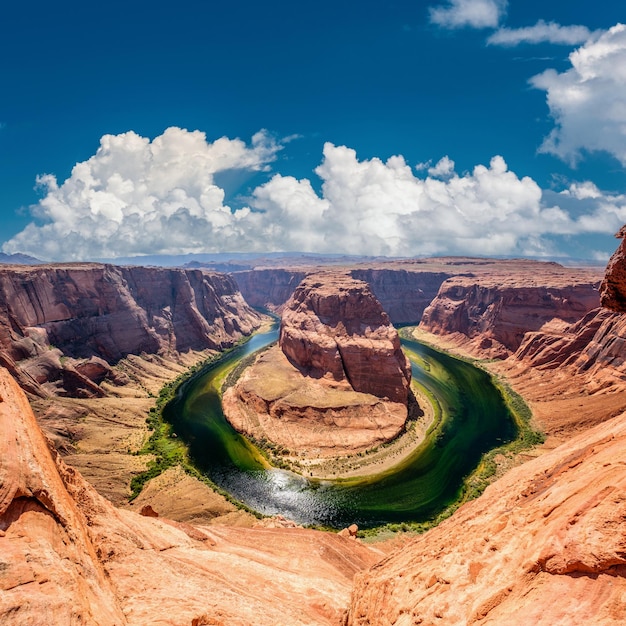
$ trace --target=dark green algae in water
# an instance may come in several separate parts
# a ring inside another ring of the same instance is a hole
[[[164,409],[163,416],[172,426],[177,435],[187,443],[191,462],[215,484],[249,507],[266,515],[281,514],[302,524],[340,528],[356,522],[361,528],[370,528],[392,523],[425,522],[443,511],[461,496],[464,480],[479,464],[483,454],[516,438],[517,426],[501,394],[486,371],[416,341],[403,340],[403,346],[411,361],[414,381],[432,398],[437,419],[425,441],[404,461],[382,473],[370,476],[330,481],[309,479],[285,470],[269,467],[260,451],[230,426],[222,414],[219,388],[224,377],[241,359],[277,340],[277,330],[255,336],[248,342],[229,353],[181,385],[175,398]]]

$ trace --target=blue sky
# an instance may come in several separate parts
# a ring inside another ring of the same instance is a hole
[[[79,260],[150,254],[251,251],[305,251],[398,256],[460,254],[606,259],[617,245],[613,235],[626,220],[626,35],[620,3],[571,1],[442,0],[382,3],[365,1],[179,3],[113,2],[102,5],[81,2],[13,4],[4,8],[0,37],[2,72],[0,107],[0,243],[5,253],[24,252],[46,260]]]

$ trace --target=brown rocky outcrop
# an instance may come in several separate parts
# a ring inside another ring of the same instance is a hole
[[[223,349],[258,326],[261,318],[245,302],[232,279],[225,275],[200,270],[130,267],[90,264],[69,264],[50,266],[0,268],[0,364],[9,370],[25,390],[37,395],[57,394],[88,397],[101,394],[97,386],[105,379],[120,383],[110,366],[128,354],[184,352],[188,350]]]
[[[25,397],[6,370],[0,369],[0,522],[0,622],[7,626],[27,624],[72,624],[117,625],[126,623],[123,613],[89,536],[86,520],[67,491],[48,447]],[[64,479],[75,480],[75,476],[68,470]]]
[[[97,626],[200,625],[335,626],[342,621],[349,599],[353,575],[379,560],[381,553],[358,542],[332,534],[298,528],[267,528],[201,527],[116,509],[48,448],[25,397],[6,370],[0,369],[0,622],[3,626],[85,624]]]
[[[626,610],[626,474],[626,415],[622,415],[580,435],[550,453],[513,470],[486,490],[479,499],[464,506],[453,516],[357,578],[348,622],[349,626],[372,624],[402,626],[439,623],[451,626],[488,625],[546,625],[621,624]]]
[[[626,243],[624,239],[626,236],[626,225],[615,236],[621,240],[620,244],[609,261],[601,288],[601,302],[602,306],[611,310],[619,312],[626,312]]]
[[[366,283],[352,278],[346,273],[334,271],[308,275],[301,283],[283,309],[279,344],[257,357],[254,363],[243,372],[236,384],[223,394],[223,407],[226,417],[235,428],[259,441],[266,440],[289,452],[304,456],[307,462],[340,455],[358,453],[391,440],[403,431],[408,415],[410,364],[401,349],[398,335]]]
[[[224,414],[236,430],[259,441],[266,440],[293,454],[312,462],[326,458],[357,453],[392,440],[403,431],[408,415],[407,404],[379,398],[371,394],[355,391],[347,380],[337,381],[306,376],[289,362],[277,345],[255,358],[255,362],[245,370],[235,385],[224,392],[222,403]]]
[[[435,334],[459,337],[459,342],[485,356],[504,358],[519,348],[527,332],[539,330],[549,326],[562,328],[578,321],[599,305],[598,287],[600,280],[595,272],[584,270],[570,270],[556,264],[525,261],[519,261],[514,265],[510,262],[499,269],[495,265],[492,273],[453,277],[443,283],[436,297],[424,312],[420,327]]]
[[[411,379],[410,363],[402,351],[398,334],[367,284],[340,273],[321,273],[307,276],[300,284],[286,305],[282,316],[279,345],[289,360],[307,376],[318,378],[325,377],[337,381],[347,380],[354,391],[366,393],[395,402],[406,403]]]

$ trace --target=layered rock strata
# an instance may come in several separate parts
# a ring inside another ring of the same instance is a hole
[[[441,268],[433,267],[431,270],[426,262],[422,268],[418,263],[407,264],[407,267],[385,267],[361,269],[357,268],[350,271],[350,275],[354,278],[366,282],[388,315],[393,324],[415,324],[419,323],[426,308],[436,296],[442,283],[454,274],[454,270],[450,268]]]
[[[298,528],[267,528],[201,527],[116,509],[48,448],[22,391],[4,369],[0,368],[0,622],[4,626],[82,624],[98,626],[144,626],[148,624],[178,626],[219,624],[269,626],[288,624],[296,626],[335,626],[343,621],[354,574],[380,559],[381,553],[349,538]]]
[[[584,317],[588,313],[599,306],[598,288],[600,280],[594,273],[580,270],[569,270],[555,264],[520,262],[514,272],[503,272],[495,268],[492,274],[469,276],[456,276],[445,281],[434,299],[424,312],[420,326],[424,329],[438,335],[455,336],[467,347],[473,348],[481,354],[504,359],[518,349],[522,343],[527,332],[551,327],[560,330]]]
[[[619,312],[626,312],[626,243],[624,239],[626,236],[626,225],[615,235],[622,241],[609,261],[605,275],[601,287],[601,300],[602,306],[611,310]]]
[[[227,390],[223,398],[224,413],[235,428],[259,440],[266,439],[289,451],[319,458],[363,451],[393,438],[403,430],[407,418],[411,374],[409,362],[401,349],[398,335],[366,283],[354,279],[344,273],[330,272],[307,276],[297,288],[283,311],[279,344],[257,358],[254,364],[245,371],[234,387]]]
[[[292,365],[277,345],[257,358],[253,365],[247,368],[234,386],[225,391],[222,402],[224,413],[235,429],[259,441],[267,440],[282,448],[288,456],[295,454],[314,460],[357,453],[391,440],[403,430],[407,417],[407,405],[382,399],[371,394],[355,391],[346,380],[336,382],[332,380],[303,376],[301,371]]]
[[[280,313],[284,305],[289,299],[299,284],[309,272],[304,270],[281,268],[261,268],[259,269],[234,272],[232,275],[236,283],[247,303],[254,307],[264,308],[276,313]]]
[[[357,579],[347,625],[352,626],[371,624],[405,625],[443,623],[452,625],[491,624],[621,624],[626,610],[626,471],[626,413],[617,409],[624,390],[602,377],[602,369],[622,370],[623,314],[594,310],[562,332],[540,332],[527,335],[515,356],[508,359],[510,367],[524,363],[520,379],[531,388],[534,399],[544,392],[553,397],[552,406],[564,401],[580,427],[587,419],[585,414],[594,410],[600,423],[581,432],[552,451],[509,472],[486,490],[478,500],[465,505],[454,515]],[[603,289],[603,302],[609,301],[614,309],[626,311],[626,285],[618,277],[626,272],[626,259],[617,256],[609,267]],[[557,365],[564,377],[559,391]],[[570,396],[562,400],[554,395]]]
[[[302,281],[285,307],[282,318],[279,344],[284,354],[304,375],[314,378],[326,377],[335,381],[346,380],[355,391],[366,393],[395,402],[406,403],[411,379],[410,363],[402,351],[398,334],[366,283],[353,279],[346,274],[327,274],[309,275]]]
[[[49,394],[94,396],[101,395],[98,385],[106,378],[120,384],[110,366],[129,354],[183,352],[189,350],[224,349],[260,324],[260,316],[247,305],[230,277],[206,271],[85,264],[70,264],[57,266],[15,267],[0,268],[0,364],[7,368],[27,391],[42,396]]]
[[[453,516],[357,578],[348,622],[349,626],[380,624],[399,626],[442,623],[448,626],[491,625],[617,625],[622,623],[626,608],[626,531],[624,522],[626,512],[626,415],[622,415],[578,436],[550,453],[513,470],[486,490],[479,499],[464,506]]]

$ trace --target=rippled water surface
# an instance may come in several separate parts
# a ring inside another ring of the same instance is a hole
[[[264,514],[279,514],[304,524],[318,524],[338,528],[353,523],[365,528],[392,522],[424,521],[441,511],[458,497],[463,479],[477,466],[484,452],[516,437],[516,430],[512,418],[499,392],[492,383],[487,373],[467,363],[414,341],[402,341],[412,363],[413,378],[436,398],[443,417],[440,428],[407,459],[390,470],[374,476],[338,481],[311,480],[287,471],[268,467],[259,451],[233,429],[223,416],[218,388],[225,373],[244,357],[277,340],[277,330],[256,336],[197,375],[182,386],[176,398],[165,408],[164,417],[174,425],[175,432],[188,443],[191,457],[195,465],[215,483],[249,506]]]

